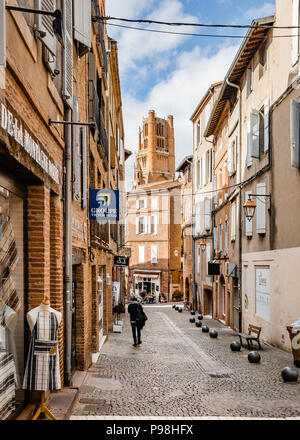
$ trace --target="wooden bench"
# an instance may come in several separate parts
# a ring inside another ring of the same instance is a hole
[[[250,347],[252,344],[253,346],[252,341],[256,341],[260,349],[262,348],[260,342],[260,335],[262,327],[257,326],[250,324],[249,325],[248,330],[248,334],[241,333],[237,333],[238,337],[239,336],[241,344],[242,346],[242,339],[246,339],[247,341],[249,351],[251,349]],[[253,335],[255,334],[256,336]]]
[[[192,309],[192,303],[186,300],[184,300],[184,310],[187,311],[191,311]]]

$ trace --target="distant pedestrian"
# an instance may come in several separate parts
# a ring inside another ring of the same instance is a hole
[[[128,306],[128,312],[130,315],[130,320],[131,324],[134,343],[133,346],[136,346],[141,344],[142,343],[141,338],[141,330],[144,326],[147,319],[147,317],[143,310],[143,309],[142,305],[137,302],[137,297],[132,297],[131,302]]]

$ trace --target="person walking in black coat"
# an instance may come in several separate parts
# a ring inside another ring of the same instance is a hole
[[[147,318],[143,310],[143,309],[142,305],[137,302],[137,298],[133,297],[131,302],[128,307],[128,312],[130,315],[130,320],[131,324],[134,343],[133,346],[136,346],[141,344],[142,343],[141,338],[141,330],[144,326],[145,325],[145,321]]]

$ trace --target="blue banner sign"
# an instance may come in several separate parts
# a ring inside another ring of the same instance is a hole
[[[99,190],[95,189],[89,189],[89,219],[92,220],[115,221],[119,221],[119,190],[115,190],[103,189]]]

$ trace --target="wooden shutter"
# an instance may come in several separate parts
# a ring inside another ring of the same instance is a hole
[[[208,243],[206,245],[206,275],[208,275],[208,264],[210,260],[211,254],[210,256],[211,252],[211,245],[212,244]]]
[[[73,0],[74,14],[73,13],[74,19],[74,38],[88,48],[91,48],[91,0]]]
[[[147,222],[146,226],[147,230],[146,228],[146,233],[151,234],[152,232],[152,224],[151,226],[152,221],[151,216],[147,216],[146,218],[145,216],[146,224]]]
[[[68,105],[72,108],[73,98],[73,44],[72,11],[72,0],[64,0],[63,5],[63,20],[64,36],[65,40],[64,43],[63,66],[63,98]]]
[[[195,216],[196,214],[195,225],[195,233],[198,234],[200,233],[200,203],[196,203],[195,210],[196,208]]]
[[[53,23],[54,17],[40,14],[36,14],[36,20],[37,30],[47,33],[45,37],[39,37],[42,42],[53,55],[56,55],[56,48],[57,40],[53,28]],[[35,3],[37,9],[54,12],[56,8],[56,0],[36,0]]]
[[[81,128],[82,151],[82,177],[81,181],[82,189],[82,209],[86,209],[85,208],[87,204],[87,161],[86,140],[87,132],[86,128]]]
[[[233,147],[233,143],[229,143],[228,148],[227,157],[228,175],[229,176],[231,176],[233,172],[232,159],[233,153],[232,155]]]
[[[231,216],[230,221],[231,235],[231,239],[233,242],[236,238],[236,202],[232,202],[231,207]]]
[[[264,104],[264,153],[266,153],[268,151],[269,147],[269,100],[267,99]]]
[[[73,129],[73,160],[74,182],[74,196],[77,198],[81,197],[80,196],[80,165],[79,142],[79,126],[74,124]],[[78,102],[77,97],[74,96],[73,101],[73,121],[75,122],[79,122],[78,106]]]
[[[203,186],[206,185],[207,178],[206,173],[206,153],[204,153],[203,158],[203,174],[202,172],[203,178]]]
[[[256,213],[256,230],[258,234],[265,234],[266,232],[266,208],[268,201],[266,197],[256,197],[256,206],[257,204]],[[258,183],[257,186],[256,192],[259,196],[259,194],[265,195],[266,193],[266,183]]]
[[[291,31],[293,36],[292,39],[292,65],[296,64],[298,60],[299,48],[299,29],[295,28],[291,29]],[[299,0],[293,0],[292,7],[292,25],[293,27],[298,27],[299,25]]]
[[[245,221],[245,235],[250,237],[251,236],[252,238],[253,232],[253,219],[252,219],[249,221],[244,215]],[[248,196],[252,194],[252,191],[246,191],[244,197],[244,199],[245,203],[246,203],[249,197]]]
[[[151,263],[157,263],[157,245],[151,245]]]
[[[217,248],[217,227],[214,227],[213,229],[213,233],[214,249],[216,252]]]
[[[139,263],[144,263],[145,261],[145,247],[143,246],[139,246]]]
[[[259,112],[255,110],[252,110],[250,115],[251,133],[251,156],[255,158],[259,158],[260,157],[259,144]]]
[[[221,223],[219,226],[219,250],[222,251],[223,249],[223,241],[222,243],[223,235],[223,226]]]
[[[251,129],[251,125],[250,120],[248,120],[247,125],[247,163],[246,161],[247,167],[251,166],[253,162],[251,154],[252,148],[252,140]]]
[[[157,229],[158,221],[156,220],[158,220],[157,216],[152,217],[154,218],[154,234],[157,234]]]
[[[299,152],[299,103],[294,100],[290,100],[290,138],[291,160],[291,165],[294,167],[298,168],[300,167]]]
[[[139,200],[136,200],[136,210],[139,210]]]
[[[209,198],[205,198],[204,203],[204,226],[206,230],[210,230],[211,226],[211,201]]]
[[[228,221],[225,221],[224,229],[226,230],[224,232],[225,236],[225,251],[228,251]]]
[[[3,0],[1,1],[0,2],[0,68],[5,68],[6,66],[6,16],[5,1]]]
[[[136,235],[139,235],[140,229],[140,219],[137,217],[136,216],[135,223],[135,231]]]

